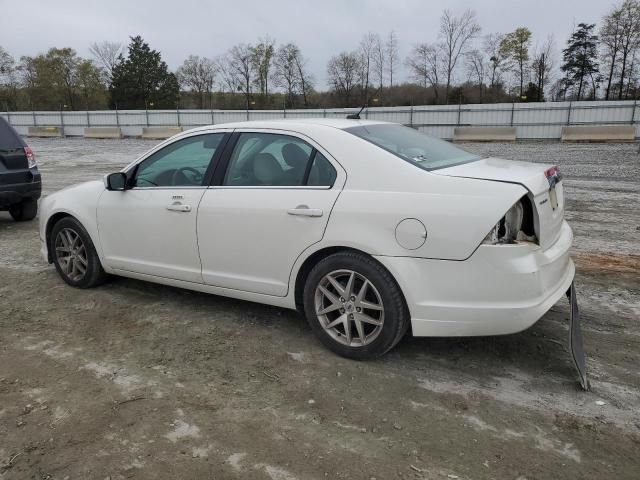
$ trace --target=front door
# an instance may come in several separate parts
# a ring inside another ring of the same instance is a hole
[[[105,191],[99,201],[97,218],[100,238],[106,263],[109,267],[126,271],[192,282],[202,283],[201,267],[196,236],[197,209],[205,190],[212,167],[224,143],[225,133],[208,133],[181,138],[148,156],[131,170],[130,189],[122,191]]]
[[[277,296],[286,296],[288,289],[289,275],[298,256],[311,245],[321,240],[332,209],[346,178],[344,171],[304,139],[293,135],[259,132],[244,132],[236,134],[237,139],[222,178],[204,193],[198,213],[198,237],[204,283],[232,289]]]

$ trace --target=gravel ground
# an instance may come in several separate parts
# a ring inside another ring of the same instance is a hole
[[[282,480],[307,479],[474,479],[639,478],[640,464],[640,159],[635,145],[574,145],[522,143],[518,144],[467,144],[472,151],[515,159],[558,163],[566,175],[567,217],[576,234],[574,256],[578,269],[577,281],[592,392],[579,391],[566,347],[568,304],[562,300],[532,328],[517,335],[466,339],[404,339],[392,353],[374,362],[352,362],[336,356],[322,348],[295,312],[125,279],[116,279],[97,289],[85,291],[68,288],[40,258],[36,221],[17,225],[0,212],[0,479],[240,478]],[[42,166],[45,194],[118,169],[154,144],[140,140],[100,141],[54,139],[30,141]]]

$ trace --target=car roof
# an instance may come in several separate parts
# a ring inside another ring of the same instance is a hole
[[[4,118],[0,116],[0,148],[9,149],[21,148],[26,146],[26,144],[22,138],[17,132]]]
[[[369,120],[356,120],[340,118],[301,118],[297,119],[258,120],[218,124],[196,128],[189,131],[207,130],[214,128],[249,128],[272,129],[278,129],[298,131],[306,129],[310,127],[325,127],[343,130],[352,127],[381,124],[392,124],[388,122]]]

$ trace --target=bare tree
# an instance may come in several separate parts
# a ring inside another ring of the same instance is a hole
[[[12,108],[16,109],[16,102],[18,87],[18,68],[12,55],[7,52],[4,48],[0,46],[0,104],[4,100],[8,107],[10,103]]]
[[[237,85],[238,90],[244,94],[246,101],[246,108],[249,109],[252,92],[252,85],[254,81],[253,58],[253,50],[251,45],[245,44],[240,44],[231,48],[228,53],[227,60],[227,74],[233,78],[232,83]]]
[[[361,56],[359,52],[343,52],[338,55],[331,58],[328,63],[327,68],[327,75],[329,82],[336,93],[343,98],[345,106],[350,106],[352,95],[362,73]]]
[[[483,53],[478,50],[473,50],[465,54],[467,70],[469,77],[474,79],[478,87],[480,104],[482,103],[483,95],[483,89],[487,72],[487,65]]]
[[[267,36],[265,39],[261,39],[257,44],[251,47],[251,58],[252,68],[255,74],[254,81],[260,93],[265,99],[268,97],[269,89],[268,84],[274,51],[274,47],[275,41],[271,38]]]
[[[445,55],[446,89],[445,95],[447,103],[451,84],[453,76],[459,57],[465,50],[470,41],[478,35],[482,28],[477,24],[475,12],[467,10],[459,17],[454,16],[451,11],[445,10],[441,18],[440,29],[440,35]]]
[[[374,61],[376,39],[376,35],[372,33],[367,33],[362,39],[359,46],[359,54],[360,58],[358,63],[360,67],[359,78],[362,90],[364,100],[368,99],[368,93],[369,89],[372,65]]]
[[[387,60],[387,64],[389,75],[389,86],[393,88],[394,75],[396,71],[399,60],[398,39],[396,33],[392,30],[389,34],[385,43],[385,55]]]
[[[179,82],[182,86],[187,88],[196,93],[198,97],[198,108],[205,108],[207,98],[209,101],[209,107],[212,108],[211,96],[217,72],[217,66],[214,61],[208,58],[190,55],[176,71],[176,75]]]
[[[308,72],[305,59],[302,54],[299,52],[294,58],[295,64],[298,70],[298,75],[300,83],[301,93],[303,97],[304,107],[308,106],[308,97],[309,93],[313,90],[314,79],[312,75]]]
[[[500,49],[500,46],[504,38],[504,35],[497,33],[492,33],[485,36],[482,43],[483,52],[488,60],[488,80],[489,86],[492,90],[501,80],[501,72],[505,59]]]
[[[278,48],[274,56],[274,64],[273,81],[276,87],[284,88],[290,108],[294,103],[294,97],[299,90],[301,83],[298,68],[296,64],[296,58],[299,54],[299,49],[294,43],[289,43]]]
[[[439,96],[439,87],[440,73],[443,69],[443,60],[445,55],[438,46],[422,43],[414,46],[406,62],[407,67],[410,71],[411,77],[426,89],[430,86],[433,88],[436,102],[438,104]]]
[[[623,23],[622,19],[623,13],[621,7],[616,7],[604,17],[602,25],[600,29],[600,41],[603,48],[601,51],[601,57],[603,62],[608,68],[608,72],[607,84],[605,92],[605,100],[609,99],[619,57],[623,36]]]
[[[384,45],[377,33],[374,37],[373,52],[373,67],[375,78],[377,81],[379,89],[382,89],[386,73],[387,57],[387,53]]]
[[[92,54],[99,66],[103,69],[107,83],[111,85],[112,74],[113,76],[113,70],[122,52],[122,44],[117,42],[104,41],[100,43],[94,42],[89,48],[90,53]]]
[[[531,66],[533,75],[533,79],[537,90],[537,96],[536,101],[544,101],[544,90],[551,80],[551,73],[554,68],[554,60],[553,56],[555,48],[554,36],[550,34],[544,44],[534,50],[532,62]]]
[[[621,7],[621,13],[622,31],[620,45],[621,64],[620,69],[620,80],[618,90],[618,99],[622,99],[625,80],[627,73],[628,64],[635,54],[640,45],[640,2],[637,0],[625,0]]]

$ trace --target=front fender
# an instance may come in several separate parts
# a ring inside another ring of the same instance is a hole
[[[103,261],[103,253],[97,226],[97,207],[100,196],[105,190],[103,181],[91,181],[69,187],[49,195],[41,200],[39,225],[40,237],[43,247],[43,254],[45,258],[49,257],[48,247],[49,241],[49,235],[56,219],[62,216],[72,216],[81,223],[89,235],[96,249],[99,258]]]

